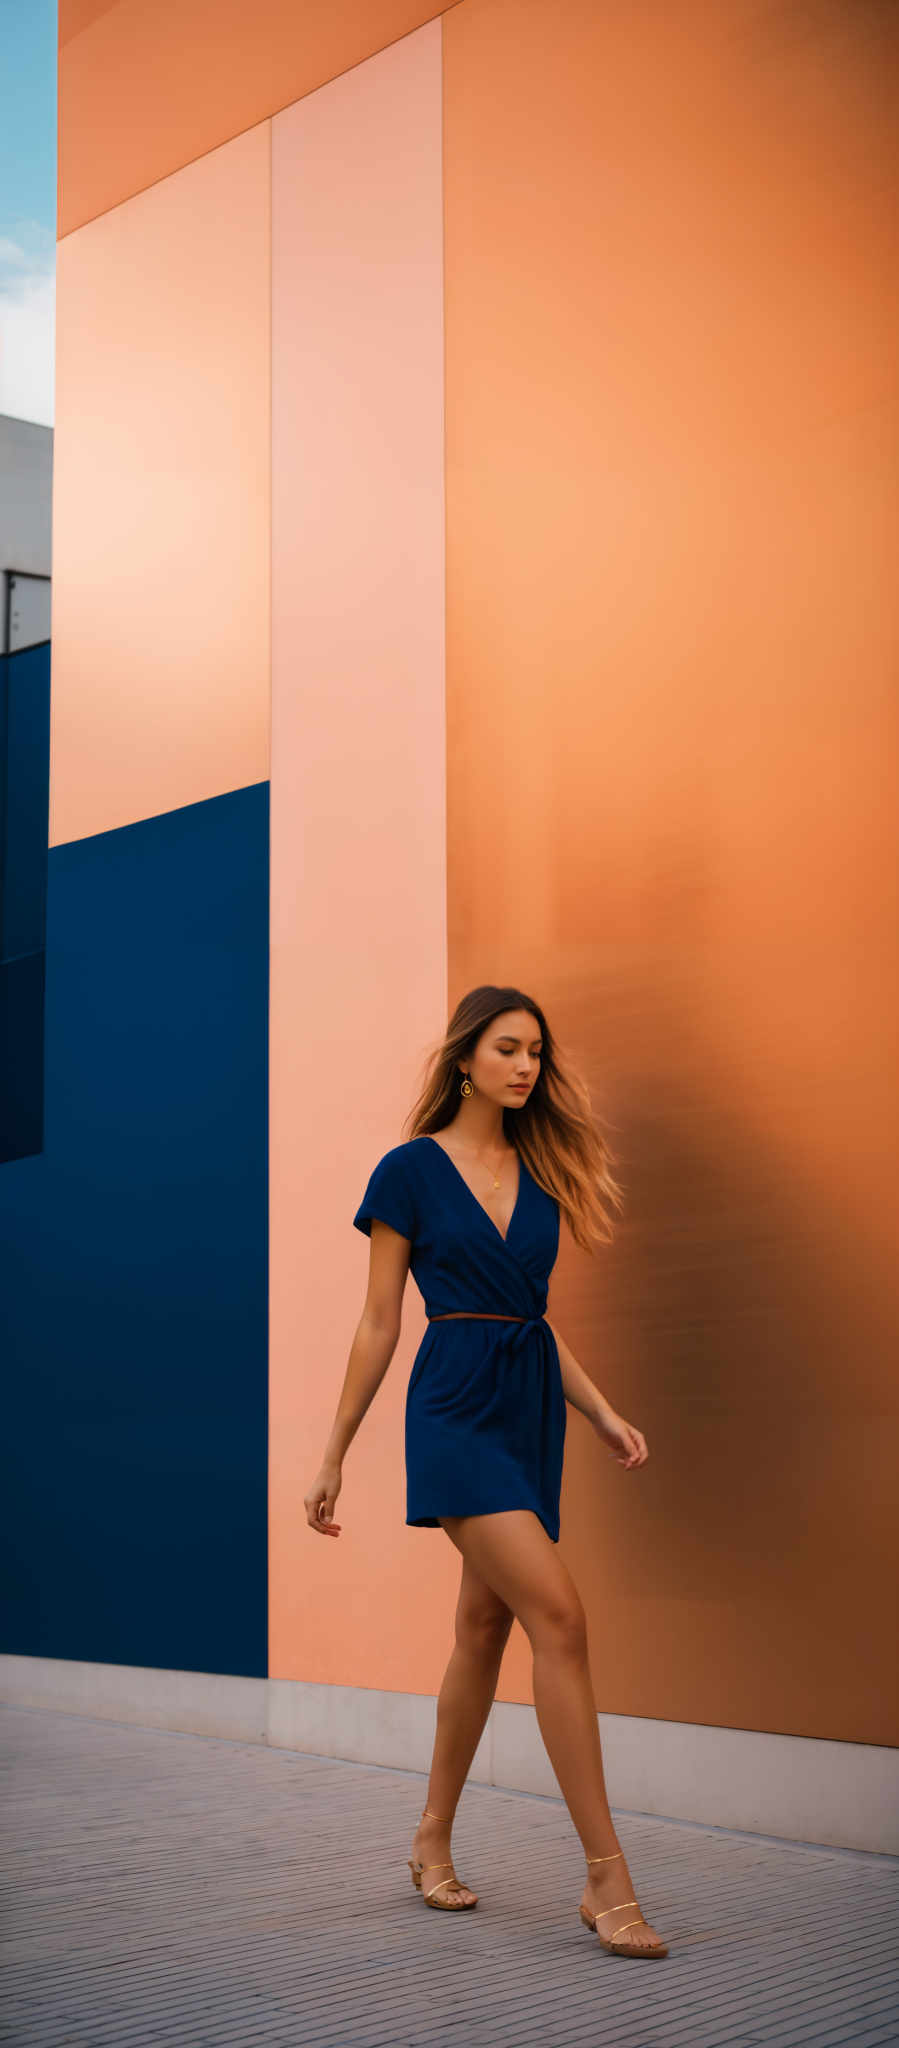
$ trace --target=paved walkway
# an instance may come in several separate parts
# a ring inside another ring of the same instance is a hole
[[[6,1765],[5,1989],[0,2039],[19,2048],[201,2048],[582,2048],[872,2048],[899,2043],[899,1859],[801,1845],[627,1813],[615,1817],[643,1909],[672,1945],[668,1959],[646,1963],[607,1956],[578,1918],[582,1854],[561,1801],[468,1784],[460,1804],[455,1843],[457,1871],[480,1891],[478,1908],[456,1916],[427,1909],[413,1888],[405,1859],[426,1786],[421,1774],[329,1760],[237,1742],[138,1728],[78,1716],[6,1708],[0,1714]]]

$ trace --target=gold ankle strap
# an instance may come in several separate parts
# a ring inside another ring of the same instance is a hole
[[[603,1857],[586,1857],[587,1864],[608,1860],[615,1860],[615,1858],[624,1854],[623,1850],[618,1852],[612,1852],[611,1856]]]
[[[430,1808],[423,1809],[423,1816],[428,1815],[441,1821],[445,1821],[447,1825],[451,1823],[453,1817],[445,1817],[436,1815]]]

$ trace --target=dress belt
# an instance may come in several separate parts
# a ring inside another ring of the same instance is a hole
[[[437,1321],[469,1318],[473,1319],[498,1320],[517,1325],[516,1333],[508,1342],[508,1353],[511,1358],[527,1347],[532,1332],[536,1335],[542,1346],[545,1363],[559,1362],[555,1339],[543,1314],[527,1318],[482,1311],[457,1311],[427,1318],[429,1324]]]
[[[452,1312],[428,1318],[429,1322],[440,1320],[467,1318],[504,1320],[520,1323],[530,1319],[518,1317],[495,1314],[491,1312]]]

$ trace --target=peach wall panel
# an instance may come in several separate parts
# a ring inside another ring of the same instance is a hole
[[[466,0],[445,21],[448,896],[450,1001],[485,979],[531,987],[584,1064],[612,1128],[629,1205],[614,1248],[589,1259],[564,1239],[549,1310],[587,1370],[648,1439],[651,1460],[640,1474],[622,1474],[576,1414],[567,1440],[561,1546],[588,1608],[597,1699],[604,1711],[884,1744],[898,1741],[896,1636],[883,1626],[883,1574],[895,1553],[897,1168],[897,806],[896,579],[897,282],[894,195],[894,9],[627,3],[559,8],[549,0]],[[517,1630],[503,1664],[499,1698],[531,1700],[529,1657]]]
[[[419,1294],[408,1282],[402,1338],[388,1374],[346,1459],[337,1539],[317,1537],[306,1524],[302,1494],[317,1472],[364,1299],[370,1246],[351,1223],[375,1160],[400,1139],[424,1047],[444,1026],[446,985],[441,27],[431,23],[273,120],[273,543],[271,1021],[270,1673],[282,1677],[420,1692],[434,1690],[449,1648],[457,1564],[440,1532],[406,1529],[403,1430],[404,1389],[425,1318]]]
[[[440,14],[432,0],[303,0],[255,0],[178,0],[177,6],[156,0],[59,0],[59,236],[63,236],[292,103]]]
[[[58,329],[53,520],[54,551],[50,843],[73,840],[262,780],[269,770],[270,608],[270,128],[267,122],[67,237],[58,250]]]

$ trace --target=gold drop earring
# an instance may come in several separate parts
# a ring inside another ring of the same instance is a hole
[[[464,1076],[461,1085],[461,1095],[467,1098],[472,1096],[474,1091],[472,1085],[468,1076]]]

